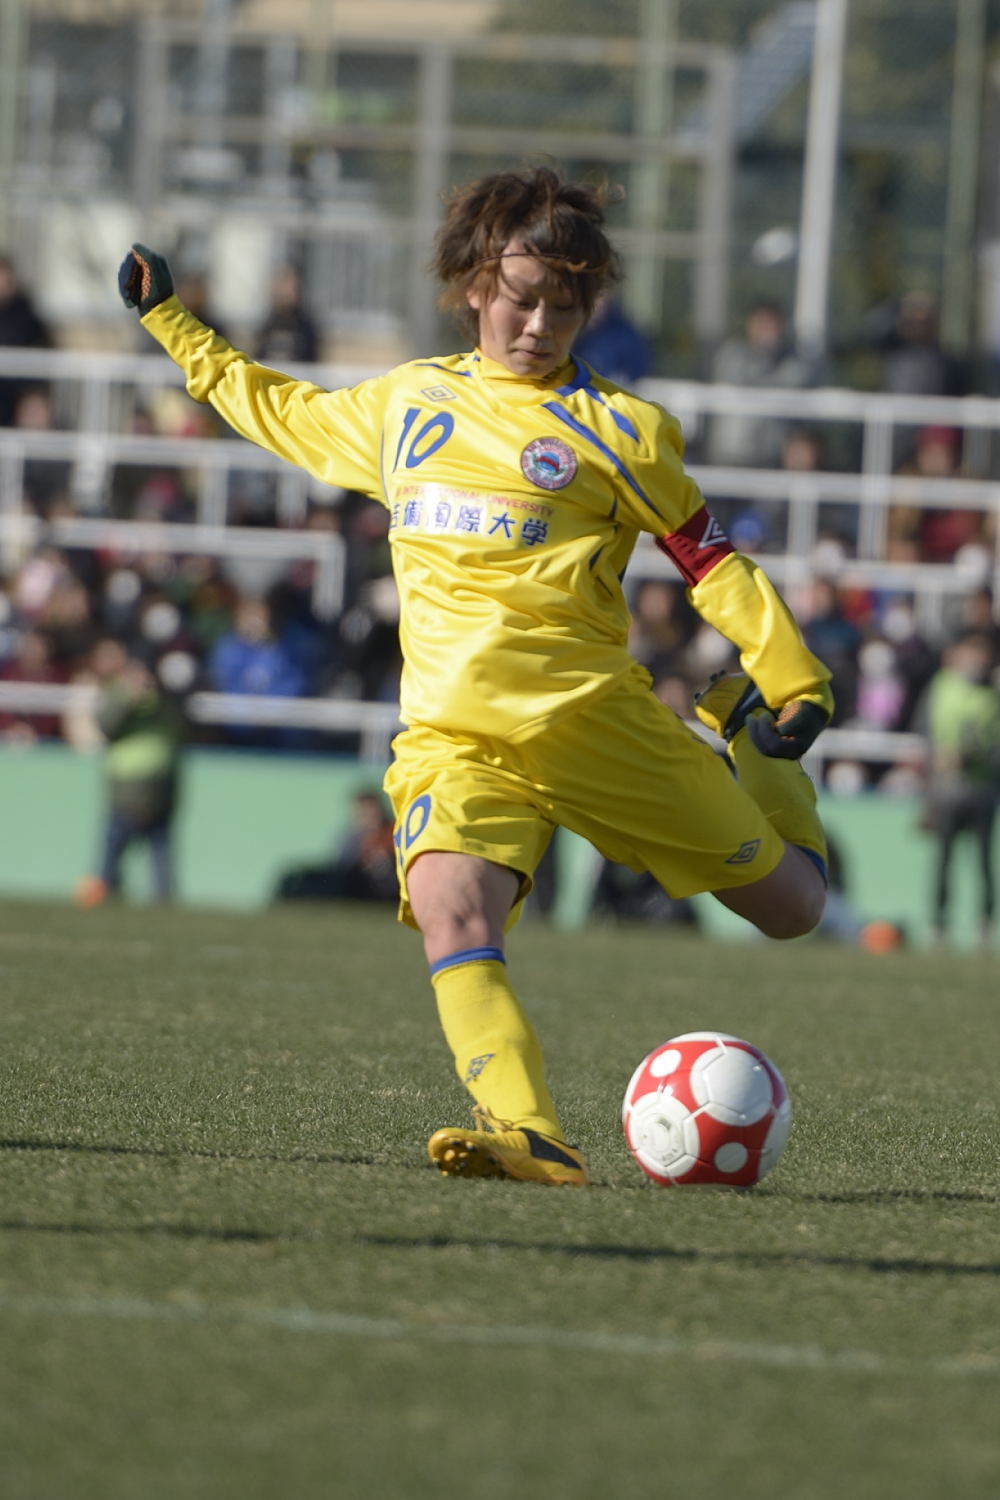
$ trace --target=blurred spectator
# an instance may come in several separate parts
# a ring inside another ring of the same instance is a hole
[[[93,613],[90,596],[85,583],[70,568],[58,580],[39,622],[51,640],[54,660],[70,669],[84,657],[91,648],[99,632]]]
[[[752,502],[728,502],[729,510],[727,529],[734,546],[744,552],[789,551],[792,534],[793,509],[801,503],[803,496],[812,494],[801,483],[788,485],[789,499],[758,499]],[[797,423],[786,427],[781,442],[779,466],[789,474],[799,476],[815,473],[824,467],[822,440],[818,432]],[[842,507],[826,504],[820,510],[820,525],[831,526],[831,513],[839,513]],[[843,507],[849,514],[850,522],[856,525],[856,507]]]
[[[210,653],[207,664],[209,686],[220,693],[258,697],[299,697],[304,695],[307,685],[306,673],[276,629],[271,605],[266,599],[244,594],[237,602],[231,629],[219,637]],[[233,726],[228,736],[236,743],[262,747],[283,745],[290,747],[309,743],[300,730]]]
[[[19,620],[13,604],[11,581],[0,575],[0,661],[6,660],[16,653],[24,623]]]
[[[960,595],[960,607],[952,634],[976,633],[984,635],[990,640],[995,658],[1000,662],[1000,624],[997,619],[996,603],[992,589],[986,586],[978,586]]]
[[[195,646],[194,639],[187,627],[178,605],[161,589],[152,587],[145,590],[136,613],[133,627],[126,638],[130,653],[153,668],[167,652],[178,651],[193,653]]]
[[[70,675],[69,682],[72,687],[94,689],[96,696],[82,695],[72,701],[63,716],[62,730],[65,740],[76,751],[87,754],[93,753],[105,747],[105,740],[97,718],[97,708],[100,690],[123,671],[128,659],[128,652],[120,641],[110,636],[100,636],[86,657]]]
[[[301,272],[295,265],[287,264],[278,267],[272,278],[270,309],[257,335],[253,351],[255,358],[265,364],[282,369],[293,363],[315,363],[320,356],[320,338],[318,326],[305,305]]]
[[[983,512],[947,505],[934,508],[916,504],[908,505],[904,501],[891,506],[888,524],[888,557],[895,561],[951,562],[960,552],[982,544],[984,517]],[[940,426],[924,426],[917,431],[911,458],[899,466],[897,473],[903,478],[938,481],[962,478],[960,466],[962,433],[959,429]],[[988,571],[993,561],[987,548],[986,565]]]
[[[606,294],[599,299],[591,318],[574,345],[573,354],[587,363],[600,375],[629,389],[650,373],[651,347],[649,339],[629,318],[619,298],[612,294]]]
[[[313,590],[311,577],[307,586],[291,570],[269,591],[268,598],[277,630],[291,657],[300,665],[304,678],[304,695],[318,697],[329,684],[324,675],[332,654],[330,623],[319,619],[313,609]]]
[[[392,574],[391,551],[388,539],[389,516],[385,506],[352,492],[346,497],[342,509],[343,522],[342,529],[347,551],[346,560],[345,597],[348,608],[362,587],[373,579]]]
[[[895,650],[889,641],[878,635],[862,643],[858,652],[858,669],[855,722],[860,727],[881,731],[891,731],[897,728],[905,700],[905,684],[898,668]]]
[[[692,719],[694,711],[693,698],[694,687],[689,660],[689,654],[699,618],[688,603],[684,586],[670,577],[640,580],[632,595],[629,645],[632,656],[651,673],[653,693],[683,719]]]
[[[736,649],[712,627],[699,619],[685,653],[685,677],[699,688],[706,683],[713,673],[722,670],[736,670]]]
[[[209,673],[214,687],[220,692],[266,696],[300,696],[305,684],[304,675],[275,633],[272,609],[267,599],[246,595],[237,600],[231,629],[218,639],[209,657]]]
[[[1000,695],[992,679],[997,663],[991,639],[975,633],[964,635],[945,649],[941,667],[930,682],[922,712],[929,741],[929,758],[924,826],[938,841],[933,904],[934,934],[942,942],[947,936],[953,856],[959,834],[970,833],[977,849],[979,876],[979,940],[985,947],[991,944],[995,898],[993,835],[1000,784]]]
[[[352,824],[330,862],[293,868],[280,878],[274,893],[274,900],[346,900],[397,904],[399,894],[393,834],[393,820],[387,804],[380,791],[373,789],[358,792],[354,797]]]
[[[637,586],[632,598],[629,643],[631,654],[650,672],[654,682],[682,671],[685,650],[692,637],[697,618],[687,601],[683,585],[670,579],[644,579]]]
[[[183,475],[178,469],[167,467],[158,468],[146,463],[120,463],[115,465],[112,475],[108,503],[109,514],[117,518],[161,522],[184,522],[193,519],[194,505]],[[129,430],[134,436],[159,436],[152,414],[145,406],[137,405],[133,410]]]
[[[173,585],[173,597],[182,609],[199,660],[209,656],[218,640],[228,632],[231,626],[238,593],[222,575],[220,561],[209,557],[196,556],[183,560]]]
[[[902,731],[911,730],[915,708],[939,662],[939,654],[919,630],[912,598],[896,596],[888,602],[881,615],[881,628],[883,636],[893,647],[895,668],[903,686],[903,695],[895,728]]]
[[[938,306],[934,298],[924,291],[914,290],[875,310],[866,321],[866,334],[878,358],[878,384],[883,391],[900,395],[960,396],[968,390],[967,371],[962,362],[947,352],[940,343]],[[912,427],[898,427],[894,432],[893,467],[913,460],[916,450],[916,430]]]
[[[844,501],[824,500],[817,505],[817,563],[823,556],[843,558],[855,554],[857,545],[859,507]],[[805,476],[827,471],[834,467],[829,454],[830,439],[827,434],[809,426],[793,422],[786,430],[782,446],[781,468],[792,476]],[[800,502],[800,497],[810,494],[809,486],[793,482],[789,486],[793,506]],[[795,535],[793,515],[789,512],[784,550],[793,552],[797,549],[790,544]],[[788,508],[771,501],[771,527],[776,526],[778,513]],[[771,529],[768,540],[774,538]]]
[[[56,662],[72,668],[91,648],[98,633],[88,589],[75,570],[66,552],[43,543],[28,557],[18,570],[12,582],[11,599],[19,619],[44,631],[49,639]]]
[[[66,680],[66,672],[53,661],[51,644],[46,634],[40,630],[28,629],[20,634],[15,653],[0,664],[0,681],[8,683],[29,684],[63,684]],[[61,720],[58,713],[35,713],[0,709],[0,740],[28,745],[39,739],[54,739],[59,737],[61,730]]]
[[[96,719],[107,746],[106,757],[107,806],[99,874],[79,881],[75,894],[78,904],[92,906],[122,891],[121,861],[129,846],[139,841],[149,845],[155,898],[163,903],[172,900],[174,892],[171,841],[178,801],[180,761],[185,734],[184,716],[177,700],[163,692],[154,674],[139,660],[110,650],[99,659],[108,674],[100,684]]]
[[[26,505],[40,518],[49,518],[59,505],[69,503],[71,470],[71,463],[66,459],[31,457],[26,459],[23,469],[23,498]],[[31,433],[54,430],[54,415],[51,395],[47,387],[33,384],[23,386],[17,397],[13,417],[13,427]]]
[[[885,635],[875,631],[861,645],[858,654],[858,678],[855,716],[846,727],[889,733],[904,728],[903,717],[909,711],[908,695],[912,687],[907,681],[896,645]],[[867,760],[854,764],[859,790],[876,784],[883,795],[916,795],[920,789],[919,756],[913,764],[901,759]],[[841,792],[847,791],[848,763],[842,762],[836,767],[831,767],[828,785],[835,781]]]
[[[43,541],[0,582],[0,658],[12,656],[25,628],[41,629],[52,644],[54,665],[74,680],[87,681],[89,654],[102,633],[112,636],[149,664],[159,667],[166,655],[186,685],[197,676],[212,688],[212,658],[222,636],[231,640],[219,660],[227,672],[233,671],[233,619],[238,597],[261,598],[261,590],[238,590],[224,574],[227,559],[134,549],[124,533],[100,550],[63,549]],[[354,499],[347,553],[347,586],[340,615],[318,617],[314,609],[315,563],[305,560],[274,565],[276,582],[267,595],[273,640],[258,652],[270,660],[269,672],[288,670],[296,696],[363,696],[394,702],[399,686],[398,604],[389,558],[384,507]],[[317,743],[316,735],[303,731],[224,736],[239,742],[305,748]],[[340,531],[341,507],[324,506],[315,508],[307,523],[310,528]],[[73,744],[83,733],[75,710],[64,732]],[[219,740],[219,733],[199,727],[198,738]],[[51,519],[61,518],[63,502],[56,500]],[[345,732],[344,748],[350,750],[357,737]]]
[[[785,313],[774,301],[759,301],[748,311],[742,335],[724,341],[711,360],[709,375],[714,382],[741,386],[803,388],[816,382],[816,366],[797,352],[789,338]],[[787,425],[780,419],[730,411],[714,415],[709,423],[705,455],[707,463],[720,466],[779,467]]]
[[[814,429],[795,424],[787,429],[782,443],[781,466],[787,471],[797,473],[803,472],[810,473],[824,468],[823,460],[824,445],[821,434]]]
[[[14,263],[9,256],[0,253],[0,346],[20,348],[49,348],[53,341],[49,327],[36,309],[31,298],[21,285]],[[13,426],[18,402],[27,385],[36,383],[13,378],[0,378],[0,427]]]
[[[958,396],[966,393],[967,377],[962,362],[947,352],[940,343],[939,311],[936,301],[928,292],[914,290],[903,295],[898,302],[891,327],[882,341],[882,389],[893,394]]]
[[[813,580],[803,612],[802,629],[808,647],[831,669],[835,708],[832,723],[838,724],[853,717],[856,711],[858,676],[858,653],[861,642],[861,632],[845,612],[840,592],[835,582],[821,577]]]
[[[361,697],[377,701],[394,701],[398,694],[401,659],[398,637],[398,596],[394,579],[388,537],[389,516],[384,506],[354,494],[347,496],[343,508],[343,534],[346,547],[344,610],[337,625],[325,688],[343,697]]]
[[[355,603],[344,612],[338,626],[340,670],[332,688],[340,696],[352,696],[382,702],[394,702],[398,697],[402,662],[398,637],[399,601],[394,578],[388,574],[373,580],[362,588]]]
[[[179,277],[175,288],[177,296],[191,312],[204,323],[225,338],[230,339],[224,321],[219,318],[211,302],[208,278],[201,271],[189,270]]]
[[[695,904],[688,898],[672,898],[648,872],[637,872],[605,858],[601,865],[593,896],[592,911],[595,918],[621,923],[637,923],[674,924],[697,930],[700,924]]]

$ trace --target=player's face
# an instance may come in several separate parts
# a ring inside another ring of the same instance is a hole
[[[467,293],[469,304],[479,315],[479,344],[483,354],[516,374],[543,379],[565,361],[586,317],[582,308],[549,264],[526,251],[520,241],[513,239],[504,251],[495,288],[473,288]]]

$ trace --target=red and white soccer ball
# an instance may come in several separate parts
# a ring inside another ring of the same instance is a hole
[[[784,1150],[793,1120],[786,1084],[774,1064],[754,1045],[728,1034],[704,1031],[683,1034],[667,1041],[646,1056],[632,1075],[623,1101],[622,1120],[627,1147],[644,1174],[659,1185],[726,1185],[744,1188],[756,1184],[771,1171]]]

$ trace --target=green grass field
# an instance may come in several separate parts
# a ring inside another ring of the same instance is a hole
[[[816,1500],[995,1500],[1000,1494],[1000,1389],[997,1060],[1000,1026],[995,959],[905,952],[878,958],[821,944],[707,943],[669,931],[559,933],[526,923],[511,941],[511,971],[541,1034],[569,1134],[586,1148],[595,1181],[587,1191],[441,1179],[426,1162],[424,1139],[438,1125],[467,1119],[465,1095],[451,1075],[416,937],[369,910],[289,910],[252,916],[7,904],[1,908],[0,1191],[0,1492],[5,1500],[312,1500],[317,1497],[615,1500],[628,1494]],[[791,1088],[797,1124],[774,1175],[750,1193],[648,1187],[626,1154],[618,1122],[622,1090],[637,1060],[670,1034],[709,1026],[747,1036],[773,1056]]]

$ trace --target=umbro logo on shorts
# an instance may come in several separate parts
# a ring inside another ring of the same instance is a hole
[[[760,839],[754,839],[745,842],[730,856],[725,860],[726,864],[738,865],[751,863],[760,849]]]

